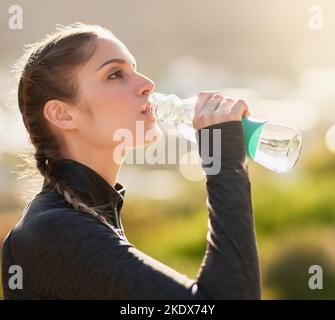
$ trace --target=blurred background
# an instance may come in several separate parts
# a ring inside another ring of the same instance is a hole
[[[20,216],[23,209],[41,186],[42,178],[36,175],[37,185],[33,187],[26,178],[19,178],[21,160],[20,154],[30,146],[17,105],[10,94],[12,74],[11,67],[22,53],[22,46],[40,39],[46,34],[54,31],[57,24],[66,24],[79,21],[90,24],[99,24],[109,29],[124,42],[138,62],[138,70],[155,81],[157,91],[176,94],[185,98],[202,90],[218,90],[233,98],[243,98],[248,102],[252,116],[294,126],[303,133],[303,148],[299,161],[288,174],[276,174],[249,160],[249,170],[262,276],[263,299],[335,299],[335,293],[335,97],[335,44],[332,37],[335,31],[335,1],[281,0],[263,0],[155,1],[60,0],[56,2],[39,0],[23,1],[1,0],[0,5],[0,239],[1,243]],[[206,198],[205,181],[198,164],[125,164],[118,178],[127,188],[122,220],[128,239],[141,250],[190,277],[195,279],[205,251],[208,213],[205,203]],[[311,290],[308,286],[310,265],[320,265],[323,270],[323,290]],[[22,6],[23,20],[22,29],[12,30],[8,24],[11,14],[8,9],[13,5]],[[164,137],[157,142],[157,148],[163,148]]]

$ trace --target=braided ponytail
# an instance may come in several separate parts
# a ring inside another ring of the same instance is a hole
[[[47,176],[47,159],[43,153],[43,152],[39,151],[36,151],[34,157],[35,155],[37,169],[38,169],[42,176],[48,177]]]

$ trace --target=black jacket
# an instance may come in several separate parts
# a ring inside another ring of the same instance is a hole
[[[90,168],[74,160],[66,159],[59,161],[57,173],[90,205],[98,205],[107,204],[105,214],[111,227],[89,214],[74,209],[48,184],[44,183],[43,188],[27,206],[16,224],[4,240],[2,258],[2,276],[4,299],[260,299],[260,281],[258,256],[256,244],[249,182],[241,121],[232,121],[205,127],[210,130],[220,129],[222,154],[217,160],[221,161],[221,170],[217,175],[211,175],[205,170],[208,165],[201,162],[206,174],[208,220],[207,247],[196,279],[191,279],[140,251],[130,243],[125,236],[120,216],[126,189],[118,182],[113,189],[103,178]],[[23,289],[11,289],[8,284],[12,275],[8,269],[13,265],[19,265],[23,272]],[[197,132],[200,157],[203,145],[199,136],[203,128]],[[120,228],[121,234],[114,229]]]

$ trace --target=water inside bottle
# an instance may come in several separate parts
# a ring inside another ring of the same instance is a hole
[[[297,133],[292,137],[283,138],[283,137],[273,139],[270,137],[265,138],[263,134],[260,138],[259,142],[255,156],[254,161],[275,172],[280,173],[285,173],[291,170],[297,161],[299,156],[302,144],[301,141],[301,135]]]

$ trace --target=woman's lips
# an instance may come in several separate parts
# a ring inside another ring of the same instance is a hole
[[[151,104],[148,104],[144,105],[144,106],[141,112],[142,113],[143,113],[147,115],[151,115]]]

